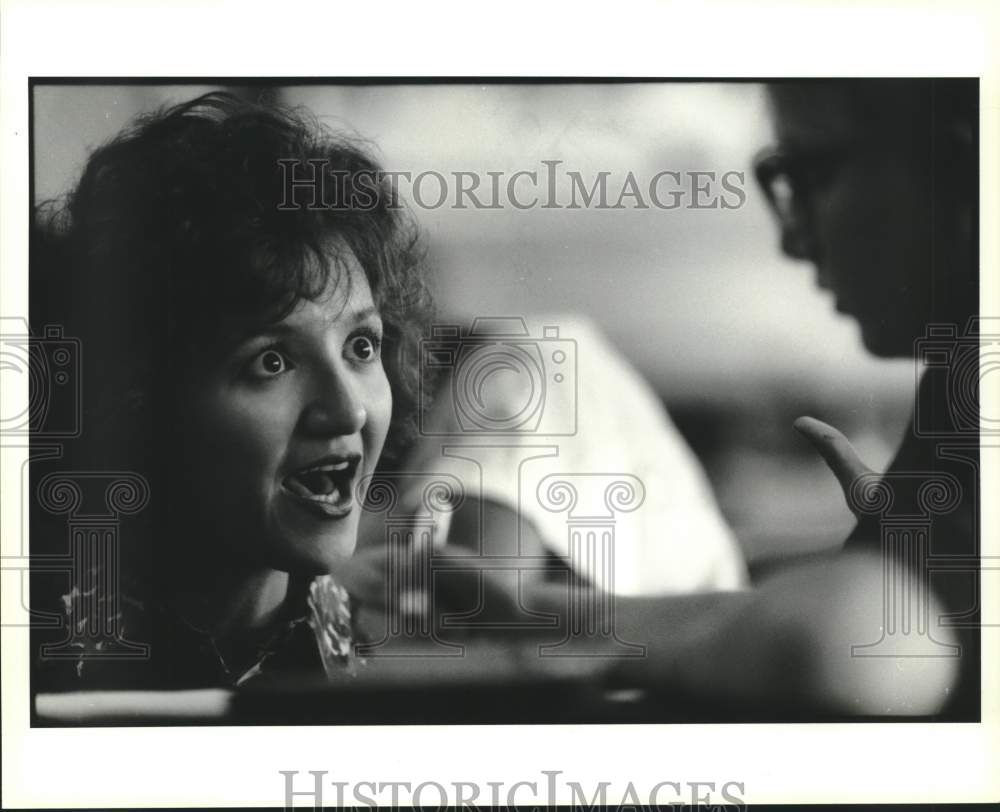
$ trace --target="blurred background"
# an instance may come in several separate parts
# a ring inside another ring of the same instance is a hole
[[[840,542],[853,525],[834,478],[790,424],[798,415],[811,414],[840,427],[874,469],[887,465],[908,421],[914,390],[913,362],[886,362],[867,357],[853,322],[835,313],[828,295],[815,288],[812,268],[781,257],[776,230],[752,176],[751,159],[771,138],[762,86],[747,83],[451,84],[365,84],[270,87],[267,91],[282,102],[305,105],[331,127],[364,137],[387,170],[421,173],[544,171],[543,160],[561,160],[560,171],[580,172],[588,186],[605,170],[612,202],[630,170],[643,188],[661,171],[744,172],[745,205],[734,209],[499,209],[412,208],[425,234],[440,310],[456,317],[580,313],[590,318],[654,388],[707,471],[723,513],[753,564],[786,552],[811,550]],[[34,86],[34,202],[58,198],[73,186],[90,151],[114,135],[138,113],[222,87],[144,84],[125,86]],[[557,197],[568,200],[570,185],[563,174]],[[256,99],[259,87],[227,87]],[[436,184],[428,183],[426,197],[436,197]]]

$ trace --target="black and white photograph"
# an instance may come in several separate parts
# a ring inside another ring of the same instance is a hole
[[[988,482],[1000,424],[995,414],[1000,322],[995,286],[995,76],[955,70],[688,73],[282,72],[262,56],[260,71],[29,71],[17,81],[20,140],[3,161],[21,168],[17,195],[4,188],[5,275],[20,279],[3,303],[4,659],[16,648],[18,677],[4,680],[5,730],[14,717],[28,744],[3,760],[26,775],[103,741],[105,770],[90,770],[82,807],[227,806],[730,806],[775,802],[995,800],[996,712],[996,538]],[[141,781],[140,772],[208,758],[223,752],[230,778],[209,796]],[[785,747],[856,766],[857,786],[781,783]],[[18,780],[17,809],[76,805],[75,795]],[[861,753],[899,739],[923,755],[898,768]],[[739,736],[746,770],[736,756],[711,760],[709,741]],[[915,791],[935,768],[956,778],[937,795]],[[627,755],[627,748],[653,753],[661,741],[675,754],[664,761]]]

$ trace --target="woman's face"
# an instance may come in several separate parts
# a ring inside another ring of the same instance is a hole
[[[392,400],[389,383],[381,361],[382,324],[364,274],[353,255],[345,250],[344,270],[317,301],[302,300],[284,320],[241,337],[196,366],[193,385],[182,412],[183,446],[180,489],[194,503],[191,532],[207,532],[206,543],[221,542],[238,563],[304,574],[328,573],[354,550],[361,507],[357,485],[376,466],[390,423]]]

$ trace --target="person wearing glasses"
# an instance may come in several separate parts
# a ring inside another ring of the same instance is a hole
[[[758,156],[755,173],[778,219],[784,252],[816,265],[820,287],[833,293],[836,308],[858,321],[866,348],[880,358],[926,356],[930,369],[921,381],[912,425],[886,474],[870,472],[840,431],[812,417],[795,422],[831,466],[859,520],[841,552],[791,558],[748,590],[616,599],[615,625],[620,639],[646,645],[646,656],[612,666],[624,678],[683,695],[795,713],[804,708],[863,715],[925,715],[943,719],[973,719],[978,715],[978,653],[976,635],[976,529],[978,431],[966,412],[978,412],[978,394],[965,368],[977,355],[978,284],[974,243],[976,202],[975,87],[963,82],[878,81],[787,82],[768,89],[778,143]],[[558,612],[560,595],[533,584],[533,605]]]
[[[967,719],[978,715],[978,572],[979,354],[982,328],[978,319],[977,210],[977,86],[972,80],[836,80],[775,83],[767,89],[777,144],[759,155],[754,169],[778,222],[783,253],[814,265],[817,285],[830,294],[834,308],[856,320],[865,348],[879,358],[915,358],[927,366],[918,388],[914,413],[895,457],[882,477],[869,472],[841,432],[813,418],[800,418],[795,426],[815,445],[837,477],[859,521],[844,548],[879,550],[888,567],[911,567],[943,600],[949,615],[940,620],[958,630],[961,652],[929,642],[927,653],[960,657],[962,686],[947,712]],[[929,618],[931,635],[936,634],[937,618]]]

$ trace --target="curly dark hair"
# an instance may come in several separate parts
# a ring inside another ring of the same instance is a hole
[[[242,322],[266,323],[282,319],[302,299],[316,299],[343,269],[343,252],[349,248],[363,269],[385,326],[384,361],[395,405],[384,457],[397,460],[413,435],[417,370],[411,352],[431,312],[417,231],[366,146],[358,139],[332,133],[307,111],[245,100],[221,91],[145,115],[92,154],[75,189],[61,203],[42,206],[38,218],[47,233],[57,233],[65,253],[57,265],[71,274],[58,285],[68,295],[67,314],[100,364],[89,370],[86,384],[99,383],[100,403],[90,400],[88,419],[97,412],[121,429],[120,415],[162,411],[174,388],[172,370],[182,370],[185,359]],[[319,166],[341,205],[313,206],[313,189],[288,186],[288,172],[300,178]]]

